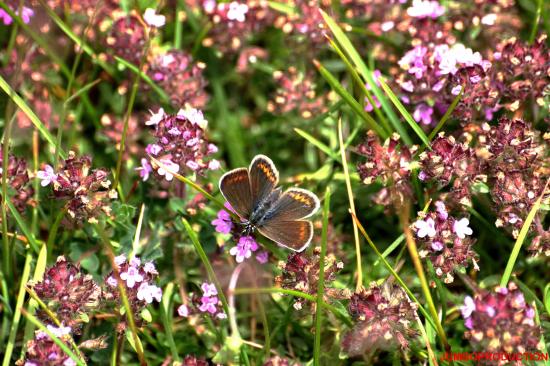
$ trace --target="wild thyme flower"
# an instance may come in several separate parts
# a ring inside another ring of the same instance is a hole
[[[535,309],[526,302],[524,296],[514,283],[510,282],[507,287],[496,287],[493,291],[481,290],[473,297],[467,296],[461,310],[467,330],[465,336],[476,350],[486,352],[496,352],[517,353],[531,352],[543,350],[540,342],[541,328],[535,324]]]
[[[318,49],[326,44],[325,36],[326,32],[325,22],[320,12],[319,1],[313,0],[294,0],[290,2],[297,11],[292,14],[290,14],[283,18],[278,19],[276,26],[282,29],[284,33],[291,34],[299,43],[304,42],[309,46],[305,52]]]
[[[35,331],[35,338],[27,342],[27,348],[24,359],[16,362],[16,365],[23,366],[76,366],[76,362],[71,359],[45,332],[39,331]],[[56,327],[48,325],[48,329],[57,336],[70,348],[68,341],[69,334],[63,331],[58,331]]]
[[[144,21],[150,26],[155,28],[159,28],[164,26],[166,21],[166,17],[162,15],[156,13],[155,9],[151,8],[147,8],[144,13],[143,16]]]
[[[276,13],[269,8],[267,1],[261,0],[253,0],[224,2],[213,0],[204,0],[202,3],[203,9],[212,24],[211,29],[202,44],[208,47],[214,46],[222,53],[233,53],[238,51],[247,45],[249,38],[263,30],[274,22]]]
[[[128,261],[125,255],[120,255],[115,258],[115,263],[121,280],[125,288],[126,294],[132,310],[135,314],[139,313],[145,306],[154,302],[160,302],[162,298],[162,289],[155,285],[155,280],[159,274],[152,262],[143,263],[139,258],[134,256]],[[113,299],[118,302],[121,302],[117,279],[112,271],[105,279],[107,298]],[[124,322],[118,330],[122,330],[127,326]]]
[[[74,333],[78,334],[81,327],[81,315],[88,314],[100,308],[101,290],[91,275],[84,275],[79,267],[69,262],[63,256],[59,256],[54,266],[48,268],[45,272],[43,280],[35,284],[31,284],[31,287],[40,299],[55,313],[57,317],[62,323],[71,328]],[[44,321],[48,321],[49,317],[42,310],[38,310],[38,316]]]
[[[163,54],[156,56],[150,65],[148,73],[151,78],[160,85],[163,90],[167,93],[171,101],[174,106],[192,106],[200,109],[204,107],[208,101],[209,97],[205,90],[207,82],[203,75],[203,71],[205,67],[204,63],[194,61],[192,56],[180,50],[171,50]]]
[[[286,262],[279,262],[279,266],[283,273],[275,278],[277,285],[285,289],[295,290],[307,293],[313,295],[317,293],[317,289],[321,265],[320,260],[320,248],[316,247],[311,256],[304,253],[294,253],[290,254]],[[343,269],[343,263],[339,261],[331,254],[326,254],[324,264],[323,262],[325,290],[324,295],[325,301],[329,301],[332,298],[343,298],[343,292],[329,286],[336,278],[336,274]],[[302,309],[306,304],[307,300],[300,298],[295,298],[293,306],[298,310]]]
[[[163,176],[170,182],[173,178],[172,172],[178,173],[193,172],[201,175],[206,170],[217,170],[220,166],[218,160],[208,158],[217,151],[217,147],[209,142],[206,138],[205,133],[208,121],[204,117],[201,111],[193,108],[180,109],[176,115],[168,115],[162,108],[156,113],[152,113],[151,119],[145,124],[155,126],[153,134],[156,138],[155,144],[149,144],[145,151],[160,161],[164,166],[158,166],[153,162],[152,164],[157,176]]]
[[[273,75],[278,87],[273,100],[269,102],[267,107],[270,112],[278,114],[284,114],[292,112],[296,112],[302,117],[307,119],[325,112],[328,99],[328,95],[316,93],[314,78],[312,73],[301,73],[295,67],[291,67],[284,72],[276,71]]]
[[[8,0],[6,4],[12,11],[22,19],[25,24],[29,24],[31,19],[34,15],[34,11],[32,8],[25,6],[20,7],[20,2],[16,0]],[[0,19],[2,20],[3,24],[7,26],[13,24],[13,19],[4,9],[0,8]]]
[[[188,355],[184,358],[182,366],[210,366],[210,363],[207,361],[206,360],[195,357],[195,356]]]
[[[187,305],[183,304],[178,308],[178,314],[183,317],[188,317],[191,315],[202,313],[218,319],[225,319],[227,316],[223,309],[222,303],[218,295],[218,291],[213,283],[205,282],[201,284],[202,295],[195,294],[191,294],[192,303]]]
[[[146,40],[146,30],[144,25],[137,16],[130,14],[132,15],[125,16],[115,19],[109,30],[108,35],[104,39],[105,46],[109,54],[118,56],[126,60],[135,65],[139,65],[145,48]]]
[[[387,206],[393,205],[399,207],[406,201],[412,198],[412,189],[410,181],[412,155],[413,155],[417,148],[416,146],[409,148],[399,142],[399,135],[395,134],[385,141],[384,145],[381,145],[378,138],[375,133],[369,130],[366,140],[357,147],[357,153],[366,158],[366,162],[362,162],[357,165],[357,169],[364,184],[370,185],[378,178],[384,186],[374,199],[376,203]]]
[[[351,357],[358,356],[371,355],[378,350],[408,349],[410,341],[416,336],[417,332],[413,329],[413,325],[417,318],[416,311],[416,304],[410,301],[404,291],[397,285],[386,282],[381,286],[372,281],[368,289],[363,289],[355,293],[351,297],[349,305],[349,312],[356,324],[354,328],[342,338],[342,346],[345,352]]]
[[[419,179],[423,181],[435,180],[442,186],[451,185],[451,191],[452,201],[465,205],[471,205],[471,187],[475,182],[487,179],[482,173],[482,166],[476,155],[475,151],[466,144],[458,142],[451,136],[447,137],[441,132],[432,142],[431,149],[420,154],[420,162],[421,170],[419,174]]]
[[[223,234],[227,234],[231,233],[234,225],[231,216],[229,212],[233,210],[230,204],[227,201],[224,205],[228,210],[223,209],[218,211],[216,219],[210,223],[215,226],[216,231]]]
[[[72,220],[77,223],[88,222],[96,222],[100,214],[103,213],[109,216],[111,213],[111,200],[117,198],[117,193],[110,189],[111,183],[107,177],[109,173],[103,169],[91,169],[92,161],[91,157],[85,156],[78,158],[74,152],[70,150],[68,158],[64,162],[62,167],[55,173],[57,177],[53,183],[53,189],[54,197],[64,202],[68,213]]]
[[[3,171],[3,161],[4,155],[2,146],[0,146],[0,182],[5,173],[8,191],[9,200],[18,211],[18,212],[23,213],[28,206],[34,205],[33,195],[35,191],[29,183],[30,181],[27,169],[27,164],[24,159],[16,157],[10,153],[8,155],[7,168],[6,172]]]
[[[236,246],[230,249],[230,254],[235,257],[236,263],[241,263],[245,260],[251,257],[252,253],[258,250],[259,246],[254,237],[250,236],[244,236],[240,237]]]
[[[540,133],[532,128],[530,124],[520,120],[512,120],[502,117],[497,125],[492,127],[486,124],[482,126],[482,133],[479,137],[479,155],[484,157],[488,167],[490,191],[498,217],[496,225],[510,228],[514,237],[518,235],[524,221],[536,200],[543,194],[543,203],[547,203],[550,199],[550,192],[543,192],[546,183],[550,177],[547,163],[550,152],[547,141],[540,138]],[[540,223],[541,213],[539,212],[531,228],[539,236],[543,238],[545,234]],[[539,252],[540,248],[536,248],[534,253]]]
[[[471,261],[475,269],[479,270],[476,260],[477,254],[471,249],[474,242],[470,237],[473,233],[472,229],[469,226],[469,220],[465,217],[458,219],[449,215],[443,202],[437,200],[436,205],[436,212],[421,213],[420,218],[412,225],[419,242],[420,249],[419,253],[422,258],[429,258],[433,265],[437,276],[442,277],[445,283],[450,283],[454,281],[454,271],[468,267]]]
[[[100,120],[102,127],[99,132],[103,137],[108,139],[111,143],[110,145],[115,147],[116,150],[119,151],[122,138],[122,133],[124,129],[124,117],[116,116],[115,114],[107,113],[102,115]],[[139,154],[141,147],[140,141],[141,129],[137,114],[132,114],[128,121],[128,128],[125,143],[124,158],[128,159]]]

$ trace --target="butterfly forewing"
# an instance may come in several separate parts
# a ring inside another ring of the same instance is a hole
[[[313,226],[311,222],[307,221],[278,221],[277,220],[268,222],[263,226],[258,228],[258,231],[267,238],[283,246],[295,251],[301,251],[308,246],[313,236]]]
[[[282,195],[274,205],[272,209],[273,213],[271,219],[272,220],[287,221],[304,219],[314,214],[318,209],[320,205],[319,200],[315,194],[307,190],[298,188],[290,188]]]
[[[279,175],[277,170],[271,159],[263,155],[257,155],[251,162],[249,170],[251,195],[252,195],[252,210],[256,209],[260,203],[264,202],[265,200],[278,184]]]
[[[252,203],[253,202],[248,172],[246,168],[238,168],[224,174],[220,179],[219,189],[224,197],[231,205],[237,214],[244,219],[248,219],[251,213]]]

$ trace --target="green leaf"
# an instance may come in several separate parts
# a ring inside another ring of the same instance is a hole
[[[327,155],[333,159],[337,161],[341,160],[337,153],[336,153],[325,144],[314,137],[305,131],[301,129],[297,128],[294,128],[295,132]]]
[[[141,315],[140,313],[142,320],[143,318],[146,322],[151,323],[153,319],[152,316],[151,312],[146,308],[144,308],[143,310],[142,308]]]
[[[424,132],[421,128],[405,108],[391,89],[386,83],[381,76],[378,80],[382,88],[385,92],[394,105],[399,111],[404,118],[426,146],[431,149],[430,145],[430,141]]]
[[[455,97],[453,101],[436,127],[433,129],[428,137],[431,142],[436,135],[442,128],[448,119],[449,119],[460,100],[463,94],[464,88],[464,86],[462,86],[460,91],[458,95]]]
[[[548,283],[545,288],[544,291],[544,304],[546,312],[550,315],[550,283]]]

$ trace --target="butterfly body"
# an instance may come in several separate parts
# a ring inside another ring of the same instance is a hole
[[[291,188],[284,192],[278,186],[279,174],[271,159],[263,155],[257,155],[251,162],[249,169],[239,168],[228,172],[220,178],[220,190],[225,199],[229,202],[241,220],[244,227],[244,231],[247,235],[256,230],[268,238],[283,246],[299,252],[309,245],[313,235],[313,227],[311,222],[305,219],[314,214],[319,207],[319,201],[316,195],[309,191],[297,188]]]

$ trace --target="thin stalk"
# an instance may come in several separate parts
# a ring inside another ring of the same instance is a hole
[[[340,118],[338,122],[338,134],[340,149],[341,158],[345,177],[347,191],[348,195],[349,203],[350,210],[354,216],[356,216],[353,193],[350,179],[346,156],[344,146],[342,131],[342,123]],[[357,224],[353,220],[353,228],[355,243],[355,248],[357,263],[357,274],[356,291],[359,291],[362,287],[363,276],[362,271],[362,264],[360,246],[360,241],[358,229]]]
[[[325,193],[323,211],[323,222],[321,240],[321,249],[319,261],[319,276],[317,292],[315,328],[314,355],[314,366],[320,366],[321,344],[322,314],[322,307],[324,292],[325,268],[325,259],[327,243],[328,223],[329,219],[330,201],[330,190],[328,187]]]
[[[428,308],[435,323],[435,328],[446,352],[451,352],[451,348],[447,340],[446,335],[442,326],[431,294],[429,285],[424,272],[421,261],[413,235],[408,222],[408,214],[406,208],[403,212],[401,219],[408,249],[419,279],[428,307]]]
[[[534,20],[529,39],[529,44],[533,43],[535,39],[542,11],[544,0],[537,0],[537,7]]]
[[[8,281],[11,277],[12,279],[11,264],[10,245],[8,237],[7,207],[8,187],[8,170],[11,127],[16,115],[15,113],[10,118],[6,118],[6,123],[2,143],[2,197],[2,216],[3,258],[3,267],[4,275]]]
[[[7,346],[6,345],[2,366],[7,366],[11,363],[11,358],[15,344],[15,340],[17,333],[18,328],[21,317],[21,311],[25,298],[25,288],[30,276],[30,269],[32,261],[33,256],[31,250],[27,250],[23,272],[20,280],[20,284],[19,291],[17,297],[16,307],[11,326],[10,334],[9,334]]]
[[[47,242],[46,244],[49,251],[51,251],[52,248],[54,244],[59,227],[60,224],[64,216],[67,211],[67,207],[64,207],[63,209],[59,211],[50,229],[48,236]]]

